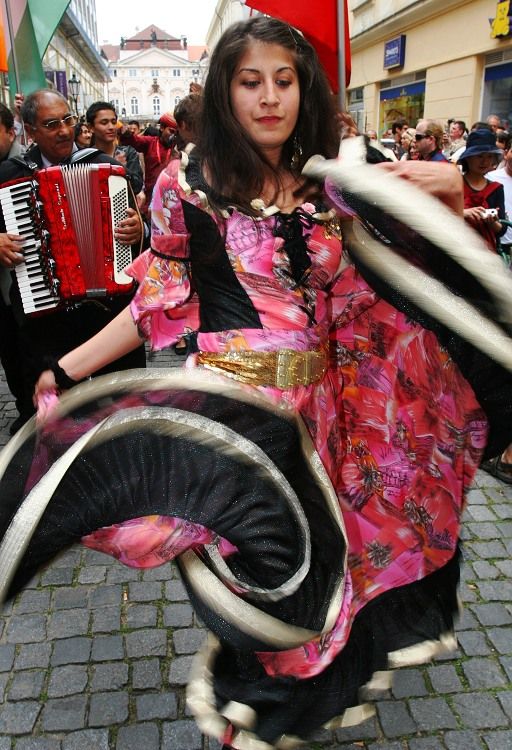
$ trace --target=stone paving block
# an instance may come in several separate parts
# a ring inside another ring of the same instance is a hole
[[[497,568],[504,577],[512,578],[512,560],[499,560],[495,563]]]
[[[43,586],[47,586],[51,585],[60,586],[70,585],[73,581],[74,573],[74,568],[70,567],[64,567],[60,568],[56,567],[50,567],[41,574],[41,582]]]
[[[12,667],[14,662],[15,652],[15,646],[12,644],[0,644],[0,672],[10,671]]]
[[[428,694],[428,687],[427,689],[423,675],[420,669],[408,669],[404,668],[395,671],[393,675],[392,692],[393,696],[398,699],[407,698],[413,696],[423,696]]]
[[[31,670],[27,671],[15,672],[9,688],[9,700],[13,701],[20,700],[26,700],[30,699],[39,700],[46,674],[43,670]]]
[[[466,515],[466,518],[469,518],[476,522],[492,521],[496,521],[496,516],[493,511],[488,505],[480,504],[471,504],[468,508]]]
[[[112,563],[112,559],[110,556],[98,551],[86,548],[84,548],[82,555],[82,561],[84,565],[89,566],[99,565],[103,566],[108,565]]]
[[[197,652],[206,639],[206,631],[203,629],[197,629],[190,628],[173,631],[173,641],[176,654],[192,654]]]
[[[456,624],[456,631],[469,630],[478,628],[479,624],[475,617],[468,607],[464,607],[460,616]]]
[[[142,579],[145,581],[167,581],[176,578],[178,574],[176,565],[172,562],[153,568],[142,570]]]
[[[133,663],[132,672],[132,683],[133,689],[156,689],[161,687],[162,681],[160,667],[160,663],[158,659],[144,659]]]
[[[188,596],[185,588],[182,582],[178,580],[173,580],[165,582],[164,594],[166,599],[170,601],[181,601],[188,600]]]
[[[21,702],[7,702],[0,706],[0,734],[7,734],[13,736],[27,734],[32,732],[40,711],[40,704],[35,701],[23,701]]]
[[[459,595],[461,600],[465,605],[476,602],[478,598],[477,595],[477,585],[471,583],[461,582],[459,589]]]
[[[503,727],[507,725],[507,718],[502,709],[498,701],[491,694],[471,692],[452,696],[452,703],[453,709],[460,717],[463,726],[467,728],[479,729]]]
[[[15,611],[17,615],[33,613],[46,613],[49,608],[51,593],[47,590],[29,590],[22,592],[15,605]]]
[[[68,638],[87,634],[89,625],[89,613],[87,609],[72,609],[68,610],[60,610],[53,613],[49,618],[47,626],[47,637],[52,640]]]
[[[473,568],[477,578],[481,580],[486,579],[494,579],[499,578],[500,572],[495,565],[487,561],[477,561],[479,560],[473,562]]]
[[[512,719],[512,690],[508,690],[506,691],[499,691],[496,695],[503,709],[509,718]]]
[[[121,613],[119,607],[115,606],[107,606],[92,610],[93,619],[91,628],[93,633],[109,633],[119,631],[121,626]]]
[[[153,605],[145,605],[129,604],[126,609],[126,625],[130,628],[140,628],[156,626],[158,611],[157,607]]]
[[[491,628],[487,630],[488,637],[495,648],[500,654],[512,654],[512,626],[509,627]]]
[[[94,637],[92,644],[92,652],[91,659],[96,662],[105,661],[117,661],[124,658],[123,637],[120,635],[100,635]]]
[[[490,733],[485,733],[484,738],[487,750],[510,750],[512,747],[512,730],[506,730],[504,731],[498,731]]]
[[[441,729],[457,729],[457,721],[449,707],[445,699],[438,697],[433,698],[417,698],[409,700],[409,709],[415,722],[421,731],[435,731]]]
[[[499,658],[499,662],[505,671],[510,682],[512,682],[512,656],[504,656]]]
[[[0,674],[0,703],[3,703],[5,699],[6,686],[10,676],[10,674],[6,672]]]
[[[22,737],[17,740],[16,745],[16,750],[61,750],[62,745],[60,741],[61,740],[41,737],[34,737],[28,738]]]
[[[55,642],[51,661],[52,666],[56,666],[64,664],[76,664],[88,662],[91,653],[92,641],[90,638],[78,638],[72,638],[60,640]]]
[[[74,732],[66,735],[62,743],[62,750],[109,750],[108,733],[108,729],[85,729],[85,730]]]
[[[473,658],[463,663],[462,667],[470,688],[473,689],[481,689],[501,687],[507,684],[507,680],[499,666],[496,662],[491,659],[479,658]]]
[[[131,602],[145,602],[159,600],[162,598],[162,583],[159,581],[152,582],[146,581],[140,582],[130,582],[128,585],[128,600]]]
[[[506,548],[501,541],[488,541],[486,542],[472,542],[470,546],[478,558],[486,559],[497,558],[506,558]]]
[[[504,625],[512,623],[512,615],[502,603],[498,602],[492,602],[490,603],[474,604],[471,608],[478,620],[480,624],[486,627]]]
[[[106,581],[106,573],[107,569],[106,566],[96,565],[98,566],[89,566],[80,570],[78,577],[78,582],[81,584],[98,584]]]
[[[10,643],[32,643],[44,641],[46,638],[46,616],[39,614],[30,614],[11,617],[7,626],[5,637],[6,641]]]
[[[77,546],[66,549],[59,553],[52,561],[52,566],[57,567],[75,567],[80,564],[82,555],[82,547],[77,545]]]
[[[491,653],[491,649],[485,638],[485,635],[479,631],[465,631],[458,633],[458,642],[467,656],[486,656]]]
[[[474,536],[480,540],[492,540],[500,538],[500,534],[496,523],[488,522],[470,522],[466,524],[466,526]]]
[[[127,663],[122,662],[117,663],[99,664],[94,667],[91,680],[91,691],[96,692],[111,690],[117,690],[126,686],[128,682],[128,673],[129,671]]]
[[[155,724],[145,723],[132,726],[124,726],[120,728],[117,737],[116,750],[140,750],[142,747],[145,750],[160,750],[159,727]]]
[[[447,664],[435,665],[428,668],[428,674],[435,692],[439,694],[457,692],[463,689],[460,679],[453,665]]]
[[[459,730],[455,731],[449,731],[444,734],[444,740],[447,750],[483,750],[484,746],[478,735],[475,732],[467,730]]]
[[[115,724],[119,724],[127,720],[128,714],[129,699],[127,692],[106,692],[91,695],[90,703],[88,725],[92,727],[96,726],[100,727]]]
[[[79,587],[63,587],[54,590],[52,596],[52,608],[56,610],[63,609],[73,609],[87,607],[90,590],[89,587],[81,586]]]
[[[500,519],[512,519],[512,505],[509,503],[505,503],[501,504],[496,504],[493,506],[493,510]]]
[[[478,585],[481,597],[485,600],[490,601],[512,601],[512,582],[503,581],[489,582],[481,581]]]
[[[123,594],[123,591],[121,585],[104,585],[91,591],[90,596],[90,601],[91,607],[95,608],[112,605],[116,605],[121,606]]]
[[[202,750],[202,736],[197,726],[194,721],[184,720],[167,723],[163,723],[163,729],[161,750],[177,750],[177,748],[187,748],[187,750]]]
[[[408,743],[409,747],[409,750],[445,750],[441,740],[436,737],[426,737],[422,738],[411,738]]]
[[[193,656],[183,656],[181,657],[176,657],[171,663],[169,673],[169,683],[172,685],[186,685],[192,663]]]
[[[85,665],[75,665],[58,666],[52,670],[48,686],[48,697],[55,698],[68,696],[83,692],[87,684],[88,679],[87,668]]]
[[[408,711],[405,703],[401,701],[391,701],[387,702],[378,702],[376,706],[380,722],[385,735],[390,738],[413,733],[417,728],[415,723]]]
[[[107,573],[106,582],[108,584],[126,583],[130,581],[136,581],[139,577],[139,569],[130,568],[119,563],[108,569]]]
[[[87,696],[75,696],[48,700],[42,709],[41,720],[41,726],[44,731],[68,731],[84,728],[87,703]]]
[[[368,750],[403,750],[403,745],[401,742],[397,742],[384,740],[376,743],[372,743],[368,746]]]
[[[138,658],[148,656],[165,656],[167,652],[167,631],[160,629],[154,629],[150,630],[141,630],[130,633],[125,636],[126,651],[129,658]]]
[[[467,501],[471,511],[472,506],[479,505],[487,505],[489,501],[487,497],[481,489],[471,489],[467,494]],[[489,475],[485,474],[485,477],[489,477],[490,482],[492,482],[491,486],[497,486],[497,480]],[[480,486],[488,486],[483,484]],[[483,475],[483,472],[480,473]]]
[[[335,730],[335,736],[338,743],[345,743],[351,741],[358,741],[377,738],[379,733],[376,717],[371,717],[358,725],[343,728]]]
[[[49,641],[44,643],[30,644],[24,644],[19,647],[19,652],[15,658],[14,667],[17,670],[41,668],[46,669],[50,662],[50,657],[52,649],[52,645]]]
[[[189,604],[172,604],[163,608],[163,624],[167,627],[186,627],[192,624],[193,616],[193,607]]]
[[[169,692],[167,693],[147,693],[136,697],[136,715],[138,721],[145,721],[157,719],[169,720],[176,719],[178,715],[178,706],[175,693]]]

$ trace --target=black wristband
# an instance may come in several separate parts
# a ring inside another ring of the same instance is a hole
[[[57,359],[53,357],[47,356],[43,358],[43,369],[52,371],[54,375],[57,386],[62,390],[67,390],[76,385],[78,381],[73,380],[58,363]]]

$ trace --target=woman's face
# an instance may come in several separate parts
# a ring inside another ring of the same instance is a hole
[[[88,127],[83,124],[80,129],[80,132],[76,139],[77,144],[83,147],[89,146],[90,144],[92,135]]]
[[[488,153],[481,154],[469,157],[466,160],[468,171],[470,173],[483,176],[489,171],[495,168],[496,164],[496,155]]]
[[[285,48],[279,45],[253,41],[238,62],[230,86],[230,101],[234,116],[248,135],[274,165],[278,165],[283,146],[295,129],[300,105],[300,92],[298,75],[293,54]]]

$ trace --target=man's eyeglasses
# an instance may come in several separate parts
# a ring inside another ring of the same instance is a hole
[[[70,128],[75,126],[77,122],[77,118],[71,114],[61,119],[56,119],[50,120],[44,123],[39,126],[51,132],[57,132],[61,127],[63,125]]]
[[[415,135],[415,139],[416,141],[420,141],[427,137],[431,137],[431,134],[429,133],[422,134],[420,133],[416,133]]]

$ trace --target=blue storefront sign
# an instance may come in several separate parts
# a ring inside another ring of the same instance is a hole
[[[385,41],[384,54],[384,68],[389,69],[399,67],[403,67],[405,60],[405,55],[406,35],[400,35],[400,36],[386,42]]]
[[[56,89],[67,98],[68,92],[68,88],[67,84],[66,71],[62,70],[58,71],[55,71],[55,81]]]

